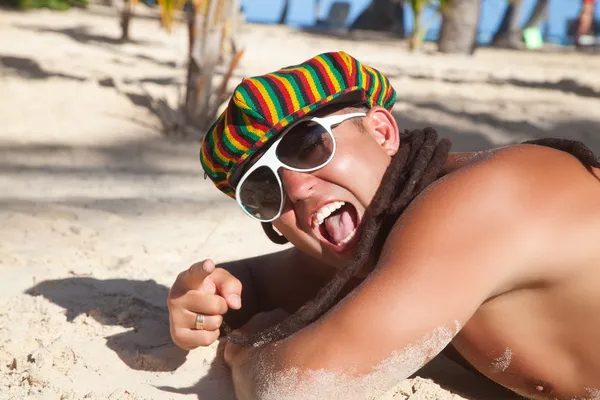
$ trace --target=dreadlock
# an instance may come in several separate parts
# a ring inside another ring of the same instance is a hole
[[[596,155],[586,145],[579,141],[555,138],[544,138],[523,142],[523,144],[531,144],[548,147],[568,153],[575,157],[591,172],[591,167],[600,168],[600,161]]]
[[[320,289],[314,299],[308,302],[294,313],[281,322],[253,335],[232,334],[230,329],[224,322],[222,327],[229,340],[233,343],[246,346],[257,347],[286,338],[316,320],[330,309],[343,288],[353,275],[359,271],[369,260],[372,255],[379,257],[383,241],[400,215],[420,192],[437,179],[445,165],[451,146],[449,139],[438,140],[437,132],[429,127],[422,130],[405,131],[401,136],[400,148],[393,158],[371,203],[365,213],[359,232],[358,250],[354,258],[346,267],[340,269],[333,279]],[[567,152],[574,156],[590,170],[592,166],[600,168],[600,162],[593,152],[581,142],[563,139],[548,138],[528,141],[523,143],[544,146]],[[271,240],[278,244],[286,240],[271,227],[263,224],[263,228]]]
[[[293,314],[280,323],[253,335],[230,334],[230,329],[224,326],[224,330],[231,342],[242,345],[258,347],[273,341],[280,340],[290,335],[314,321],[330,309],[339,293],[354,274],[367,262],[375,251],[378,257],[382,245],[375,249],[375,243],[382,243],[378,239],[386,237],[393,224],[388,221],[395,221],[417,194],[434,181],[444,166],[451,146],[449,140],[445,139],[438,143],[436,131],[430,127],[422,130],[407,131],[401,135],[400,149],[393,158],[381,181],[395,184],[381,184],[364,216],[359,233],[358,249],[354,259],[345,267],[340,269],[333,279],[320,289],[315,298],[304,305]],[[270,233],[268,227],[263,226],[270,239],[274,231]]]

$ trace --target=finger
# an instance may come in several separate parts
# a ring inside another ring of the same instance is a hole
[[[187,271],[183,272],[183,281],[186,288],[190,290],[193,290],[202,288],[205,278],[213,272],[215,268],[215,265],[213,261],[207,258],[206,260],[198,262],[192,265]]]
[[[215,342],[219,338],[220,334],[219,330],[210,331],[202,330],[203,331],[187,329],[177,329],[172,334],[174,342],[180,347],[187,350],[192,350],[198,347],[204,346],[208,346]]]
[[[227,271],[223,269],[217,269],[210,275],[209,279],[215,284],[217,292],[225,299],[229,307],[236,310],[241,308],[242,283]]]
[[[196,313],[200,313],[208,315],[220,315],[226,313],[228,309],[228,306],[224,298],[218,295],[202,292],[197,290],[188,291],[181,299],[181,303],[180,306],[184,309]]]
[[[186,311],[185,316],[186,322],[185,327],[195,330],[200,330],[213,331],[219,329],[223,321],[222,315],[210,315],[200,314],[188,311]],[[198,315],[204,315],[202,325],[200,329],[196,329],[196,319]]]

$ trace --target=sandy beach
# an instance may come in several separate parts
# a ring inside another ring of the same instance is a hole
[[[63,13],[40,11],[22,13],[0,10],[0,271],[0,399],[165,399],[234,400],[228,373],[215,345],[186,353],[170,341],[166,297],[177,274],[194,262],[209,257],[218,262],[280,250],[265,237],[260,226],[244,216],[235,203],[203,179],[196,139],[163,136],[145,93],[174,99],[183,80],[186,45],[183,26],[170,36],[161,31],[155,11],[140,7],[140,16],[132,22],[130,43],[119,43],[120,31],[115,9],[96,5]],[[581,139],[600,154],[600,56],[567,51],[522,52],[481,48],[473,58],[435,54],[429,45],[419,54],[410,54],[404,41],[381,38],[341,38],[282,27],[247,24],[243,29],[244,58],[232,81],[300,62],[324,51],[343,50],[388,74],[399,95],[394,114],[402,128],[434,126],[441,136],[452,137],[455,151],[477,150],[547,136]],[[410,379],[400,383],[382,399],[513,399],[518,397],[440,357]]]

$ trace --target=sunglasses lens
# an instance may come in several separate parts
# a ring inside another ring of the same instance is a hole
[[[245,210],[256,218],[263,220],[271,220],[277,215],[281,207],[282,195],[277,179],[271,169],[265,166],[262,166],[253,171],[243,182],[239,192],[240,200]]]
[[[325,164],[330,158],[333,152],[334,145],[332,137],[324,127],[313,121],[308,120],[299,122],[290,128],[282,139],[277,149],[277,156],[280,161],[289,167],[300,169],[308,169],[317,168]]]

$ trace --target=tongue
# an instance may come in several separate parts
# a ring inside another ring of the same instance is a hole
[[[334,244],[337,244],[348,236],[355,228],[355,224],[350,213],[346,209],[341,212],[336,213],[325,219],[324,223],[326,231]]]

